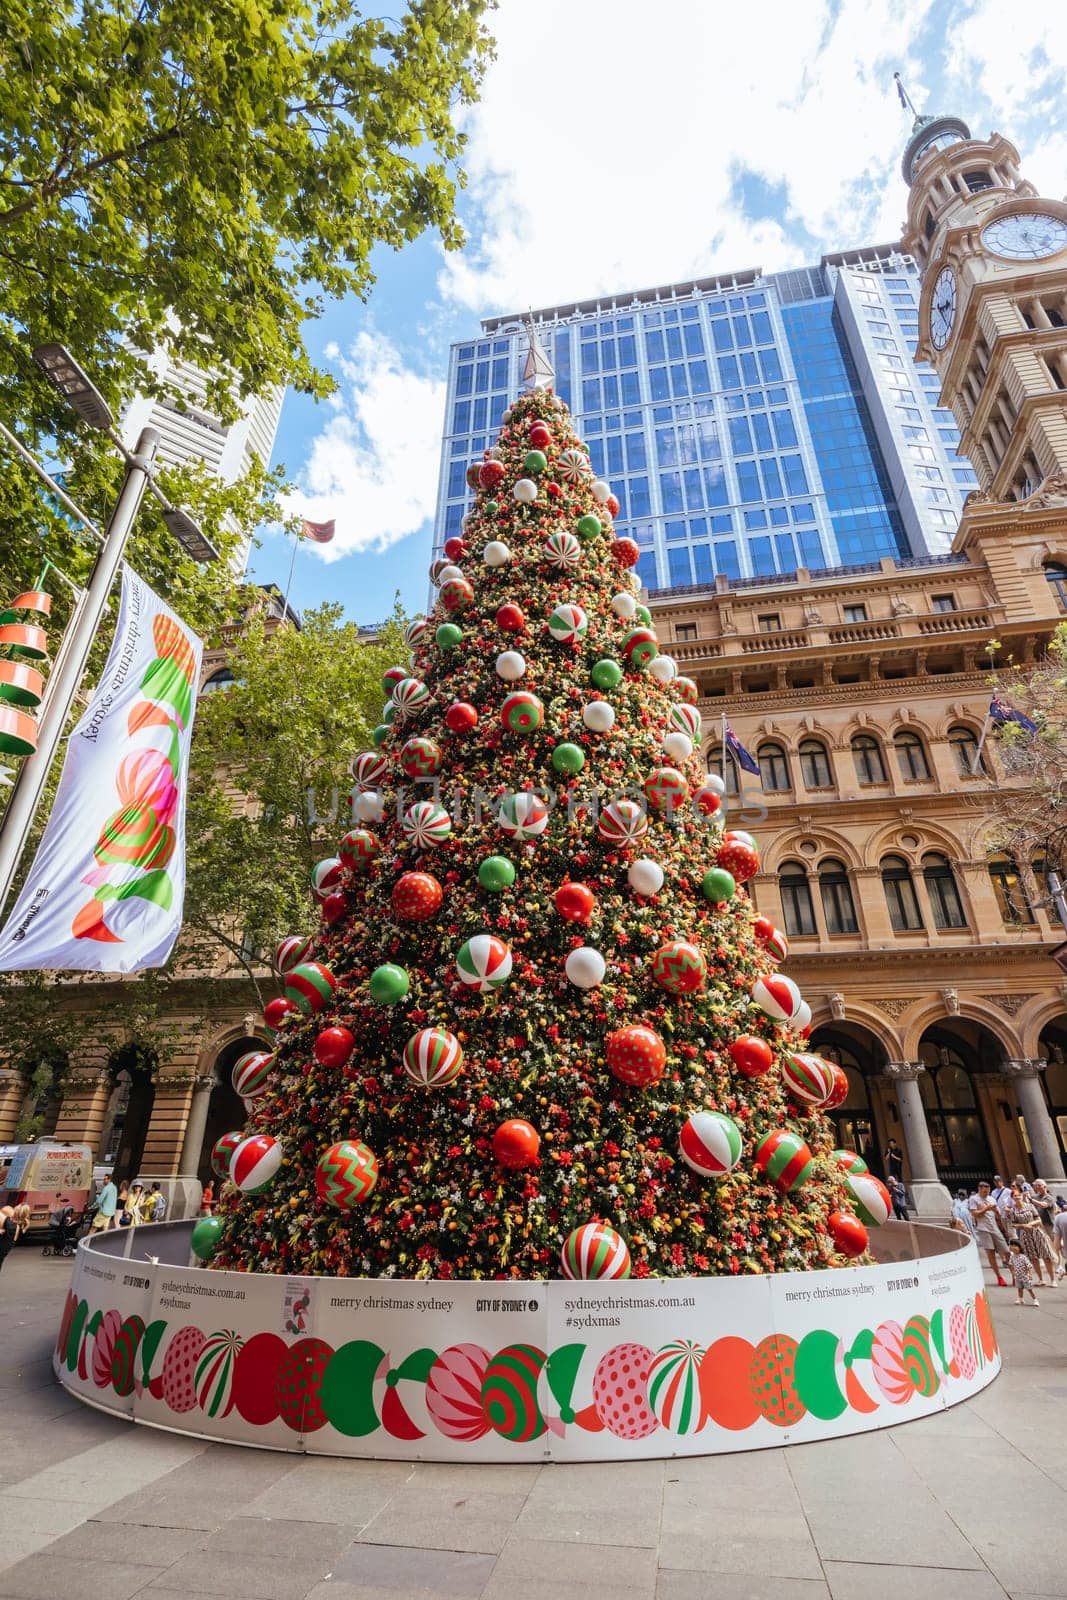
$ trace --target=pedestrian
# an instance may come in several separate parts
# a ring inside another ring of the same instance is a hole
[[[977,1232],[973,1215],[969,1207],[966,1188],[961,1188],[956,1191],[956,1196],[952,1204],[952,1227],[959,1231],[967,1233],[969,1237],[977,1239]]]
[[[891,1172],[887,1179],[887,1187],[891,1197],[894,1217],[899,1220],[908,1221],[907,1196],[906,1189],[901,1177]]]
[[[889,1138],[883,1157],[887,1187],[891,1178],[903,1179],[903,1154],[895,1139]]]
[[[998,1286],[1006,1286],[1006,1280],[1001,1276],[999,1261],[1008,1257],[1007,1243],[1001,1227],[998,1209],[991,1196],[990,1184],[983,1180],[978,1185],[975,1193],[970,1196],[968,1204],[975,1225],[978,1247],[986,1252],[988,1262],[995,1274]]]
[[[1007,1240],[1012,1230],[1007,1220],[1007,1212],[1011,1202],[1011,1187],[999,1175],[995,1175],[991,1191],[991,1195],[996,1206],[1001,1230]]]
[[[1028,1198],[1032,1197],[1033,1191],[1031,1183],[1027,1180],[1023,1174],[1017,1173],[1014,1178],[1012,1187],[1016,1187],[1020,1190],[1022,1194]]]
[[[14,1208],[9,1205],[5,1205],[0,1210],[0,1270],[18,1239],[18,1228],[14,1218]]]
[[[1045,1180],[1037,1177],[1031,1187],[1030,1200],[1038,1212],[1042,1225],[1050,1239],[1054,1243],[1052,1228],[1055,1212],[1054,1198]]]
[[[1062,1278],[1067,1270],[1067,1201],[1062,1197],[1057,1197],[1055,1214],[1053,1222],[1054,1239],[1059,1253],[1060,1260],[1059,1273]]]
[[[118,1190],[113,1180],[111,1172],[104,1174],[104,1182],[97,1198],[96,1208],[92,1223],[92,1231],[106,1231],[114,1226],[118,1205]]]
[[[31,1210],[29,1204],[23,1203],[14,1208],[13,1217],[17,1230],[17,1238],[21,1238],[29,1230],[31,1221]]]
[[[1019,1246],[1029,1259],[1034,1269],[1038,1281],[1043,1281],[1043,1273],[1047,1273],[1048,1286],[1055,1286],[1055,1261],[1051,1245],[1042,1227],[1037,1210],[1018,1185],[1013,1185],[1011,1192],[1011,1202],[1006,1214],[1010,1222],[1012,1233],[1018,1240]]]
[[[127,1181],[123,1180],[119,1185],[118,1189],[117,1212],[118,1210],[117,1225],[121,1227],[130,1226],[132,1218],[129,1208],[129,1186]]]
[[[143,1211],[145,1192],[142,1184],[134,1183],[130,1189],[126,1208],[129,1215],[131,1226],[136,1226],[142,1223],[145,1219]]]
[[[209,1182],[203,1187],[200,1211],[201,1216],[211,1216],[213,1213],[214,1193],[213,1182],[209,1180]]]
[[[1017,1299],[1016,1304],[1021,1306],[1024,1302],[1024,1289],[1029,1292],[1032,1306],[1039,1305],[1034,1288],[1034,1274],[1032,1261],[1022,1246],[1019,1237],[1013,1236],[1010,1242],[1010,1264],[1014,1283],[1017,1290]]]
[[[159,1182],[155,1182],[150,1193],[146,1199],[144,1207],[144,1221],[158,1223],[163,1221],[166,1214],[167,1204]]]

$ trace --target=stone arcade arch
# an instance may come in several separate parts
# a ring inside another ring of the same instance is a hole
[[[844,1105],[828,1114],[835,1125],[837,1146],[861,1153],[873,1172],[883,1176],[882,1152],[892,1129],[887,1131],[885,1112],[876,1088],[876,1081],[884,1071],[887,1055],[884,1044],[873,1031],[855,1021],[837,1020],[816,1026],[811,1037],[811,1047],[817,1053],[837,1062],[845,1071],[849,1082],[849,1095]]]
[[[112,1089],[105,1115],[100,1148],[101,1159],[111,1166],[116,1180],[134,1180],[140,1168],[155,1099],[157,1059],[154,1052],[139,1042],[131,1041],[115,1049],[108,1062],[108,1076]]]
[[[214,1081],[211,1088],[206,1121],[197,1159],[196,1175],[202,1184],[212,1181],[217,1185],[218,1180],[211,1167],[211,1151],[216,1140],[224,1133],[243,1129],[248,1117],[243,1101],[233,1088],[231,1079],[232,1069],[239,1057],[250,1051],[270,1050],[273,1046],[251,1034],[243,1033],[225,1044],[216,1056],[212,1074]]]

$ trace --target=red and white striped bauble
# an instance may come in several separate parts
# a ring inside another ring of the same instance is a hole
[[[277,1174],[284,1156],[284,1146],[274,1137],[264,1134],[256,1134],[242,1140],[234,1152],[230,1164],[230,1177],[236,1187],[244,1193],[255,1194],[266,1188]]]
[[[796,1016],[803,1002],[799,989],[795,982],[780,972],[772,975],[759,977],[752,983],[751,998],[764,1013],[776,1021],[789,1022]]]
[[[739,1128],[733,1120],[721,1113],[704,1111],[691,1114],[681,1128],[679,1136],[679,1150],[683,1160],[695,1172],[702,1176],[721,1177],[730,1172],[741,1158],[743,1143]]]
[[[243,1098],[249,1100],[255,1099],[264,1094],[269,1086],[274,1057],[273,1052],[251,1051],[240,1056],[232,1068],[231,1079],[235,1092]]]
[[[414,845],[421,849],[436,846],[447,840],[452,830],[452,823],[448,813],[437,801],[425,800],[414,804],[404,813],[403,824],[404,832]]]
[[[339,858],[325,858],[313,867],[311,875],[311,884],[314,895],[321,900],[325,898],[341,885],[343,865]]]
[[[314,945],[314,937],[290,936],[282,941],[275,953],[275,966],[280,973],[287,973],[307,959]]]
[[[821,1108],[828,1105],[835,1089],[835,1069],[833,1064],[814,1054],[788,1051],[780,1063],[779,1070],[784,1087],[793,1099],[805,1105]]]
[[[500,829],[516,841],[523,841],[540,836],[547,829],[549,818],[548,806],[540,796],[529,791],[521,791],[505,798],[500,805],[497,819]]]
[[[600,816],[598,823],[598,832],[601,839],[610,844],[625,845],[636,841],[647,833],[649,825],[646,811],[638,802],[623,798],[609,803]]]
[[[574,448],[567,448],[560,452],[557,462],[557,472],[564,481],[570,483],[578,483],[585,477],[589,475],[591,469],[587,458],[582,452]]]
[[[407,1077],[424,1088],[436,1088],[453,1082],[461,1073],[463,1062],[463,1051],[458,1039],[450,1032],[441,1028],[426,1028],[420,1030],[409,1039],[403,1052],[403,1067]]]
[[[575,535],[566,531],[551,534],[544,544],[544,553],[549,564],[558,569],[564,570],[573,569],[579,565],[581,558],[581,543]]]
[[[466,941],[458,953],[456,960],[457,973],[465,983],[474,987],[481,993],[489,993],[498,988],[509,979],[512,969],[512,955],[508,945],[493,934],[479,934]]]
[[[563,1276],[568,1279],[594,1281],[624,1279],[630,1277],[631,1267],[630,1253],[622,1236],[614,1229],[602,1222],[590,1222],[573,1230],[564,1241],[560,1259]]]
[[[390,768],[388,760],[381,755],[379,751],[368,751],[360,754],[353,758],[350,769],[356,787],[361,790],[376,790],[389,778]]]

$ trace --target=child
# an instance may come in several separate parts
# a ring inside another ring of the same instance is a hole
[[[1010,1254],[1010,1266],[1017,1291],[1017,1299],[1016,1304],[1021,1306],[1024,1302],[1024,1289],[1029,1292],[1032,1305],[1039,1305],[1033,1286],[1034,1276],[1032,1263],[1022,1249],[1017,1236],[1012,1236],[1009,1242]]]

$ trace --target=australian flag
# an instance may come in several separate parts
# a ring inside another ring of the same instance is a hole
[[[757,760],[739,741],[731,728],[727,725],[725,731],[726,746],[736,762],[745,771],[756,776],[760,776],[760,768]]]
[[[993,723],[1002,725],[1010,723],[1017,724],[1029,733],[1035,734],[1039,731],[1036,723],[1022,712],[1002,701],[998,696],[994,695],[989,708],[989,717]]]

